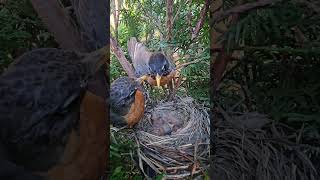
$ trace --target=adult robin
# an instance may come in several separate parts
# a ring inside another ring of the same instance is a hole
[[[95,76],[105,64],[108,49],[105,48],[86,54],[52,48],[42,48],[25,53],[11,64],[0,78],[0,170],[0,179],[57,179],[61,180],[74,179],[98,179],[105,173],[107,141],[106,128],[106,120],[107,116],[105,99],[101,98],[88,89],[88,84],[93,82]]]
[[[145,96],[143,88],[138,81],[128,77],[121,77],[112,82],[110,90],[110,106],[111,120],[112,124],[116,127],[122,127],[127,126],[131,128],[136,124],[137,124],[144,114],[145,106]]]
[[[175,67],[173,63],[163,54],[158,52],[154,53],[150,52],[142,43],[137,41],[137,39],[133,37],[128,42],[128,51],[135,69],[136,76],[143,81],[147,81],[150,85],[159,87],[168,84],[170,84],[175,75]]]

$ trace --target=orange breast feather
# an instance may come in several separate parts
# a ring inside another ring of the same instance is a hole
[[[103,175],[106,170],[107,160],[107,140],[109,139],[107,136],[107,125],[106,120],[108,115],[106,111],[106,106],[103,99],[87,91],[81,105],[81,109],[79,129],[79,133],[73,130],[69,137],[68,143],[66,146],[63,157],[61,159],[61,163],[53,167],[46,174],[40,173],[46,176],[51,180],[98,180]]]
[[[130,128],[132,128],[132,126],[139,122],[139,120],[143,117],[144,113],[144,109],[145,101],[143,93],[139,90],[137,90],[135,96],[135,100],[130,109],[128,114],[125,117]]]

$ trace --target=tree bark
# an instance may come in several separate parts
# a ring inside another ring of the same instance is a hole
[[[48,29],[53,35],[56,41],[57,41],[61,48],[83,52],[86,52],[85,44],[83,42],[80,37],[80,33],[77,28],[75,24],[70,17],[63,8],[61,3],[57,0],[31,0],[32,5]]]
[[[211,80],[211,96],[214,97],[216,93],[216,91],[219,85],[223,75],[231,58],[231,54],[226,54],[223,49],[223,44],[221,44],[217,43],[217,41],[222,34],[214,29],[213,25],[211,25],[211,29],[210,31],[211,37],[210,42],[211,40],[211,65],[210,69],[211,73],[210,72]],[[214,13],[218,13],[223,12],[222,9],[223,0],[219,0],[212,3],[210,7],[210,11],[211,17],[214,16]],[[228,30],[227,29],[227,27],[225,23],[221,22],[218,22],[214,25],[216,26],[220,29]],[[221,50],[219,51],[217,56],[215,56],[216,50]]]
[[[115,29],[114,28],[115,35],[115,40],[119,41],[118,40],[118,31],[119,21],[119,17],[120,13],[119,15],[120,7],[120,0],[115,0],[114,3],[115,7],[114,5],[114,11],[113,15],[114,13],[114,17]]]
[[[110,36],[110,45],[111,49],[119,61],[121,65],[125,71],[128,75],[128,76],[132,78],[136,78],[133,67],[132,66],[128,61],[125,56],[123,50],[119,46],[117,42],[114,38]]]
[[[167,33],[167,38],[165,38],[169,41],[172,41],[173,36],[172,38],[173,21],[173,0],[167,0],[166,7],[166,17]]]

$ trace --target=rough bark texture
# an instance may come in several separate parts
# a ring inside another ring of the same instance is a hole
[[[128,75],[129,77],[134,78],[135,78],[135,74],[133,69],[131,65],[126,58],[123,51],[119,46],[116,40],[112,37],[110,37],[110,46],[112,51],[115,55],[119,61],[121,65],[125,71]]]
[[[55,0],[31,0],[32,5],[47,27],[48,29],[53,35],[61,48],[66,49],[75,50],[84,52],[86,51],[85,46],[80,37],[80,33],[75,24],[66,12],[59,1]]]
[[[166,18],[167,30],[167,40],[170,41],[171,41],[173,37],[172,36],[173,20],[173,0],[167,0],[166,7],[166,16],[167,20]]]
[[[115,20],[114,18],[115,26],[115,39],[118,40],[118,34],[119,18],[120,4],[120,0],[115,0],[115,7],[114,16]]]
[[[222,34],[216,31],[212,25],[211,27],[211,57],[211,95],[214,97],[216,93],[215,93],[220,83],[227,66],[231,59],[232,53],[227,53],[225,52],[223,46],[225,45],[217,43],[218,38],[222,35]],[[223,12],[221,8],[223,2],[221,0],[219,1],[215,1],[215,2],[211,4],[210,11],[212,16],[213,15],[214,17],[214,13],[220,14],[219,13]],[[221,22],[214,25],[220,29],[227,29],[227,25]],[[238,19],[238,15],[234,15],[232,18],[230,23],[234,23]],[[216,50],[220,50],[217,56],[214,55],[215,52],[216,54]]]

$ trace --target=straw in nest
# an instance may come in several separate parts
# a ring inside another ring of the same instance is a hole
[[[224,111],[224,120],[216,118],[214,122],[215,130],[213,133],[215,140],[214,148],[215,150],[211,158],[212,162],[211,166],[212,170],[210,177],[213,179],[228,180],[238,180],[239,178],[249,180],[282,180],[305,179],[320,179],[319,168],[316,164],[318,162],[311,160],[316,157],[319,158],[320,152],[319,146],[315,144],[306,144],[303,140],[303,126],[300,132],[293,129],[283,124],[268,119],[266,115],[260,114],[255,112],[245,113],[241,115],[227,115]]]
[[[190,97],[176,97],[173,101],[167,102],[160,102],[154,107],[147,110],[144,117],[137,126],[136,131],[136,140],[138,147],[138,154],[140,163],[140,167],[144,173],[145,172],[141,163],[143,161],[156,172],[165,174],[164,178],[169,179],[185,179],[192,176],[201,174],[210,162],[208,162],[210,149],[210,121],[208,113],[208,109],[203,106],[198,104]]]

